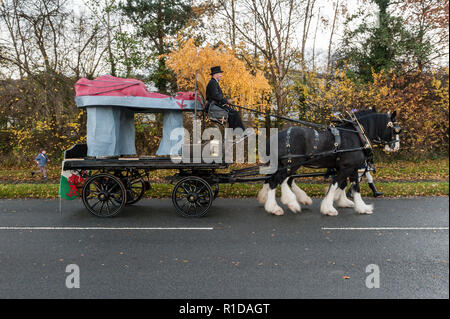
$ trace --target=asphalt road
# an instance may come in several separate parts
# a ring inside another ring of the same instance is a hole
[[[144,200],[126,209],[113,219],[101,219],[90,215],[84,208],[80,200],[62,202],[62,214],[59,210],[60,200],[0,200],[0,298],[303,298],[449,298],[449,292],[449,202],[447,197],[431,198],[385,199],[369,199],[375,206],[374,215],[358,215],[351,209],[340,209],[337,217],[322,216],[319,212],[319,199],[314,199],[313,205],[297,215],[287,211],[282,217],[268,215],[256,200],[234,199],[218,199],[205,217],[198,219],[186,219],[176,214],[170,200]],[[67,289],[66,283],[68,264],[78,264],[80,275],[80,288]],[[366,266],[375,264],[379,271],[379,288],[367,288],[366,279],[372,272],[366,273]],[[150,227],[153,229],[122,229],[125,227]],[[53,227],[48,229],[24,228],[25,227]]]

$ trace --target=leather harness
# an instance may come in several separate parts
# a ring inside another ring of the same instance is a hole
[[[291,150],[291,143],[290,139],[291,133],[291,128],[293,127],[289,127],[286,132],[286,139],[287,165],[286,170],[287,168],[287,174],[291,172],[292,157]],[[338,129],[334,127],[327,127],[330,131],[334,138],[334,148],[332,152],[332,153],[336,153],[338,151],[341,144],[341,138],[340,133]],[[319,142],[319,133],[314,129],[314,141],[313,150],[317,150]],[[308,156],[314,157],[312,156],[316,155],[313,153]]]
[[[369,164],[373,162],[373,158],[372,145],[367,137],[363,128],[355,116],[353,127],[357,133],[363,146],[354,150],[362,150],[367,158],[367,163]],[[296,155],[291,154],[291,127],[289,127],[286,132],[286,149],[287,155],[282,157],[287,159],[287,164],[286,169],[288,174],[291,172],[292,158],[303,157],[312,158],[317,155],[322,155],[322,153],[316,154],[314,152],[306,156]],[[328,128],[334,138],[333,150],[326,152],[330,155],[338,154],[347,151],[345,150],[340,150],[341,142],[340,130],[333,126],[329,126]],[[313,149],[317,151],[319,140],[319,134],[314,128],[314,142]],[[336,159],[338,162],[341,158],[338,156]]]

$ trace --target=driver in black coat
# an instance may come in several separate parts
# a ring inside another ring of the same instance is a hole
[[[227,105],[232,103],[232,99],[225,99],[219,84],[223,72],[219,66],[211,67],[211,75],[212,77],[207,86],[206,91],[206,95],[207,105],[210,105],[212,103],[220,107],[228,112],[228,121],[229,127],[234,128],[240,128],[245,132],[245,127],[242,121],[238,112],[234,109],[227,106]]]

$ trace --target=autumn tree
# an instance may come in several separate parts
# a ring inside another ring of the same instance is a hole
[[[401,153],[406,154],[424,156],[431,154],[448,153],[449,137],[449,98],[448,89],[449,77],[448,68],[434,70],[434,72],[422,72],[418,70],[412,73],[398,75],[393,71],[382,71],[372,74],[372,81],[362,84],[355,83],[346,70],[336,70],[331,76],[331,80],[313,71],[307,73],[305,82],[304,77],[293,83],[290,91],[289,100],[299,113],[301,119],[317,123],[330,123],[333,112],[340,112],[344,115],[353,109],[361,110],[373,107],[380,112],[397,111],[399,122],[403,129],[401,136]]]
[[[225,95],[234,98],[236,104],[263,109],[267,108],[267,96],[272,92],[268,82],[261,71],[257,71],[253,76],[246,67],[245,63],[235,57],[232,50],[222,46],[222,47],[215,49],[208,45],[203,47],[197,47],[193,39],[189,39],[179,50],[167,54],[167,65],[176,75],[178,87],[182,90],[193,90],[195,87],[195,77],[196,73],[201,86],[200,91],[204,96],[207,82],[210,78],[210,68],[219,64],[225,73],[220,83]]]
[[[156,88],[161,92],[167,92],[172,89],[168,86],[175,81],[170,71],[166,66],[166,59],[164,55],[170,52],[170,50],[174,43],[170,42],[171,37],[175,37],[178,32],[184,28],[190,19],[197,18],[193,7],[193,2],[189,0],[127,0],[120,6],[125,15],[131,19],[137,29],[136,36],[149,41],[149,46],[145,49],[153,54],[153,60],[157,62],[152,68],[150,78],[154,83]]]
[[[264,72],[273,90],[273,98],[275,107],[272,111],[277,114],[284,114],[288,111],[286,107],[287,89],[290,71],[294,64],[294,60],[302,54],[299,49],[293,45],[297,26],[303,21],[298,18],[303,16],[303,6],[299,6],[295,0],[283,0],[279,1],[265,0],[261,1],[249,0],[239,1],[238,16],[234,16],[229,1],[218,0],[220,10],[218,14],[232,23],[236,34],[236,42],[242,42],[244,51],[254,50],[253,61],[247,59],[249,66],[256,67]],[[310,6],[306,10],[310,16],[312,1],[307,1]],[[266,126],[271,126],[270,118],[266,116]],[[279,126],[278,120],[274,125]],[[308,21],[305,27],[309,27]],[[245,52],[240,55],[246,56]]]
[[[83,128],[77,123],[84,114],[75,108],[73,86],[75,81],[73,75],[85,75],[87,71],[94,73],[102,56],[98,44],[98,28],[84,30],[78,27],[84,20],[74,16],[64,0],[43,0],[32,2],[21,0],[4,0],[0,6],[0,28],[4,50],[0,58],[3,67],[1,72],[9,72],[9,77],[0,83],[0,116],[11,134],[6,142],[13,148],[10,155],[23,160],[39,147],[45,145],[54,157],[59,157],[64,149],[83,136]],[[78,38],[78,42],[74,42],[74,36]]]
[[[135,36],[135,29],[130,19],[124,15],[120,5],[121,0],[86,0],[85,4],[89,10],[89,12],[95,19],[103,37],[104,54],[105,58],[104,61],[108,66],[110,75],[129,78],[127,77],[137,76],[140,71],[147,70],[152,53],[147,51],[148,41],[143,41]]]
[[[434,49],[433,44],[429,38],[424,37],[424,29],[419,24],[411,23],[408,27],[404,19],[401,15],[395,15],[396,4],[390,0],[371,0],[376,6],[376,15],[371,12],[363,14],[363,21],[355,30],[349,27],[352,21],[359,17],[358,15],[351,16],[346,23],[347,27],[341,43],[340,48],[337,52],[338,62],[338,66],[341,67],[346,64],[351,66],[350,71],[354,74],[354,78],[362,81],[367,82],[372,80],[372,72],[388,71],[392,69],[397,72],[413,72],[418,68],[422,70],[433,54]]]
[[[449,23],[449,0],[406,0],[398,7],[398,14],[402,16],[404,21],[409,28],[415,33],[414,37],[420,48],[430,46],[429,50],[425,50],[418,52],[415,57],[418,70],[423,71],[425,67],[438,64],[444,59],[448,59]]]

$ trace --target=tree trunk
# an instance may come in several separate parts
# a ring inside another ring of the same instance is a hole
[[[319,8],[317,20],[314,36],[312,52],[312,58],[313,70],[315,70],[315,52],[316,38],[319,24],[320,18],[320,8]]]
[[[339,2],[337,0],[333,21],[330,38],[328,49],[327,66],[327,74],[329,74],[331,70],[331,50],[334,32],[338,14]]]
[[[110,14],[109,10],[106,10],[107,16],[107,42],[109,59],[111,70],[111,75],[113,76],[117,76],[116,73],[116,67],[112,50],[111,30],[110,21]]]

